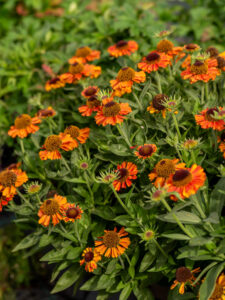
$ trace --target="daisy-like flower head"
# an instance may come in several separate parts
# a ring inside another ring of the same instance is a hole
[[[138,63],[138,68],[144,71],[145,72],[150,73],[154,71],[156,71],[160,68],[166,68],[170,63],[171,57],[163,53],[153,51],[148,54],[148,55],[144,57],[140,63]]]
[[[31,195],[37,194],[41,189],[42,188],[42,184],[40,184],[37,182],[32,182],[28,184],[24,186],[24,187],[26,191],[26,193],[27,193]]]
[[[174,47],[174,44],[170,41],[168,39],[164,39],[158,42],[157,47],[156,47],[158,52],[164,53],[171,57],[173,57],[179,54],[183,49],[183,47]]]
[[[88,138],[90,133],[90,128],[87,128],[79,129],[77,126],[71,125],[64,130],[64,134],[69,135],[73,140],[76,145],[77,148],[79,146],[78,141],[82,144],[84,144]]]
[[[177,163],[180,161],[177,159],[169,159],[165,158],[165,159],[160,160],[156,165],[151,173],[148,175],[151,182],[153,182],[153,183],[156,188],[163,187],[168,180],[168,179],[170,175],[176,173],[174,172],[180,168],[186,167],[184,163]]]
[[[55,116],[56,115],[56,111],[50,106],[48,108],[44,109],[42,109],[38,111],[36,116],[42,119]]]
[[[61,156],[60,149],[62,149],[66,151],[70,151],[77,147],[79,145],[78,144],[70,135],[61,133],[58,135],[51,135],[47,137],[43,146],[42,149],[44,149],[44,151],[40,151],[39,154],[41,160],[45,160],[49,159],[53,160],[57,159],[61,159]]]
[[[129,246],[130,245],[130,241],[129,237],[125,237],[129,234],[125,232],[124,228],[121,228],[119,232],[117,232],[117,228],[115,226],[114,230],[106,230],[105,229],[104,234],[101,238],[100,236],[97,241],[95,241],[96,250],[102,255],[106,256],[107,257],[112,257],[114,258],[119,256],[122,255]]]
[[[211,46],[206,49],[206,54],[207,52],[210,56],[210,58],[216,58],[219,54],[218,48],[217,50],[215,47]]]
[[[172,290],[173,289],[178,285],[179,285],[179,292],[180,294],[184,294],[185,290],[185,285],[189,283],[189,284],[193,285],[195,278],[193,274],[196,273],[200,272],[200,268],[197,268],[193,270],[192,271],[185,267],[179,267],[176,271],[176,279],[170,289]]]
[[[63,208],[62,214],[64,222],[73,222],[78,219],[81,219],[81,214],[82,216],[83,211],[79,206],[72,203],[66,203]]]
[[[146,229],[144,233],[140,235],[143,237],[141,238],[145,241],[149,241],[152,240],[155,236],[155,231],[154,231],[151,229]]]
[[[3,196],[10,198],[12,196],[16,194],[16,188],[22,185],[29,180],[28,179],[26,172],[24,172],[20,169],[12,169],[10,170],[6,169],[0,172],[0,192],[1,192]]]
[[[192,84],[198,81],[208,82],[210,80],[215,80],[216,76],[220,75],[220,71],[217,67],[217,63],[216,59],[206,59],[204,60],[200,59],[196,59],[194,63],[189,66],[181,73],[181,77],[184,79],[189,79],[190,83]]]
[[[221,107],[218,108],[216,107],[213,108],[207,108],[200,112],[199,114],[195,115],[195,119],[197,124],[201,126],[201,128],[206,129],[211,128],[218,131],[222,131],[225,127],[225,123],[224,120],[219,120],[215,118],[215,113],[218,113],[224,109]]]
[[[61,81],[61,80],[60,76],[56,76],[58,77],[55,77],[47,81],[45,85],[45,90],[48,91],[52,90],[53,89],[57,89],[65,86],[65,83]]]
[[[122,40],[111,46],[108,49],[109,54],[112,56],[117,57],[126,55],[130,55],[135,52],[136,52],[138,48],[138,44],[134,41],[126,41]]]
[[[225,300],[225,276],[223,272],[217,279],[215,287],[213,292],[209,299],[210,300]]]
[[[96,178],[100,181],[99,182],[106,184],[109,184],[113,182],[117,177],[117,173],[116,175],[115,171],[107,170],[109,171],[102,171],[100,172],[100,176],[99,176]]]
[[[184,51],[183,53],[180,53],[179,55],[179,59],[183,58],[185,55],[186,54],[184,52],[186,52],[186,53],[190,53],[185,59],[182,64],[181,67],[184,69],[191,65],[191,55],[189,55],[193,53],[200,50],[201,49],[199,45],[193,43],[189,43],[191,44],[184,45],[183,50],[184,48]]]
[[[139,82],[143,82],[146,80],[146,76],[144,72],[143,71],[137,72],[133,69],[129,67],[124,67],[119,71],[115,80],[111,80],[110,82],[112,89],[113,87],[114,93],[112,93],[116,96],[121,97],[123,94],[132,92],[132,87],[134,83],[134,82],[141,83]]]
[[[85,46],[77,49],[74,56],[73,57],[69,59],[69,63],[72,64],[76,63],[74,62],[79,62],[86,63],[86,62],[95,60],[100,58],[100,51],[96,50],[92,50],[92,49],[86,46]]]
[[[166,107],[164,106],[164,102],[170,99],[169,98],[167,95],[163,94],[158,94],[152,99],[152,103],[151,101],[150,106],[147,107],[147,112],[148,110],[150,114],[159,113],[161,113],[164,119],[166,116]]]
[[[181,143],[181,147],[184,149],[188,150],[192,150],[196,148],[196,147],[200,145],[200,140],[202,139],[198,138],[200,139],[187,139],[183,142]]]
[[[8,135],[14,138],[18,136],[18,137],[23,138],[27,137],[29,134],[34,133],[39,130],[39,127],[36,125],[42,122],[41,121],[40,118],[36,117],[31,117],[27,114],[22,114],[15,119],[14,123],[15,124],[11,126],[8,132]]]
[[[135,152],[134,154],[139,158],[143,159],[150,158],[157,150],[157,148],[155,144],[144,144],[143,146],[139,146]]]
[[[219,54],[216,59],[217,61],[217,66],[220,70],[225,71],[225,52],[224,52],[220,54]]]
[[[101,109],[100,104],[101,106],[101,101],[99,101],[97,95],[96,95],[89,97],[86,102],[86,105],[83,105],[78,108],[78,109],[82,116],[91,116],[92,112],[95,112],[100,110]]]
[[[5,197],[7,196],[3,196],[3,195],[0,191],[0,213],[2,210],[4,205],[5,207],[9,202],[10,201],[12,200],[14,195],[9,196]]]
[[[137,177],[138,170],[136,165],[131,162],[123,162],[122,164],[117,166],[117,169],[118,177],[113,183],[113,185],[116,191],[118,191],[122,188],[130,187],[132,184],[132,180],[136,179]]]
[[[112,125],[121,124],[125,118],[125,115],[129,114],[132,111],[128,103],[120,103],[116,102],[110,98],[105,98],[107,99],[103,99],[103,104],[99,109],[95,117],[96,123],[98,125],[106,126],[108,124]]]
[[[206,179],[206,175],[203,169],[199,166],[195,164],[194,164],[189,168],[180,168],[176,170],[174,174],[171,174],[167,182],[167,191],[170,193],[175,192],[179,193],[182,199],[187,198],[196,193],[204,184]]]
[[[54,226],[57,224],[62,220],[63,208],[67,201],[66,197],[65,197],[55,194],[53,198],[49,198],[44,201],[40,208],[38,212],[39,219],[38,223],[46,227],[49,226],[49,225],[51,221]]]
[[[101,260],[102,259],[101,256],[96,249],[91,248],[87,248],[83,251],[82,255],[83,259],[81,260],[80,261],[80,265],[86,264],[85,265],[85,270],[88,272],[93,272],[96,268],[97,270],[97,262]]]
[[[95,96],[97,96],[97,94],[99,90],[100,89],[96,86],[89,86],[83,90],[81,94],[83,97],[88,98]]]

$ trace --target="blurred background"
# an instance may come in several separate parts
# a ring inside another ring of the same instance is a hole
[[[157,42],[155,34],[163,30],[174,29],[170,39],[177,45],[182,45],[186,43],[199,43],[204,50],[209,46],[214,46],[221,52],[225,50],[225,6],[223,0],[166,0],[145,1],[137,0],[45,0],[4,0],[0,0],[0,34],[1,38],[0,51],[0,170],[15,161],[12,146],[16,141],[7,136],[7,132],[16,115],[27,111],[45,99],[46,95],[44,87],[48,70],[45,66],[49,66],[54,73],[58,73],[61,67],[74,52],[76,48],[86,45],[102,51],[100,65],[106,68],[108,61],[107,47],[117,41],[124,39],[132,39],[138,42],[140,49],[139,54],[145,54],[155,46]],[[52,267],[38,261],[43,254],[32,252],[22,252],[10,253],[16,245],[32,228],[20,224],[14,225],[14,216],[6,211],[0,213],[0,299],[6,300],[51,299],[55,300],[68,299],[96,299],[96,294],[78,294],[73,297],[73,289],[59,295],[50,295],[51,284],[49,284]],[[162,293],[158,299],[165,299]]]

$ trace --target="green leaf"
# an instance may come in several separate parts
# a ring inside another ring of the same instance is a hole
[[[174,233],[175,234],[161,234],[162,237],[166,237],[174,240],[190,240],[190,238],[186,235],[182,234],[178,234]]]
[[[150,252],[146,253],[141,263],[139,271],[142,272],[143,272],[149,268],[154,261],[155,260],[155,256],[154,256],[150,253],[148,253]]]
[[[50,242],[51,244],[53,240],[53,236],[46,234],[45,234],[41,236],[39,243],[39,247],[44,247],[50,244]]]
[[[95,291],[101,290],[110,287],[114,284],[115,280],[115,279],[110,278],[110,276],[103,274],[105,275],[99,276],[95,276],[90,279],[84,283],[85,284],[81,286],[80,290]]]
[[[102,218],[106,220],[110,220],[110,221],[116,217],[113,211],[110,207],[106,206],[107,207],[102,207],[96,208],[91,212],[96,215],[97,215]]]
[[[217,183],[214,188],[214,189],[211,194],[209,208],[210,212],[217,212],[218,216],[222,215],[221,214],[222,209],[224,205],[224,194],[220,192],[225,190],[225,177],[222,177]]]
[[[50,261],[48,262],[54,261],[58,261],[63,260],[63,259],[65,255],[68,251],[68,250],[69,249],[63,248],[59,250],[54,249],[45,254],[40,260],[41,261]]]
[[[223,263],[218,264],[210,269],[207,274],[205,279],[199,290],[200,298],[199,300],[208,300],[212,294],[214,290],[216,282],[216,280],[219,275],[223,270],[225,265],[224,261]]]
[[[130,283],[128,283],[124,288],[121,293],[119,297],[119,300],[127,300],[132,291],[132,287]]]
[[[176,221],[174,219],[172,214],[174,213],[182,223],[189,224],[196,224],[201,223],[201,219],[196,215],[192,213],[185,211],[180,211],[171,213],[173,212],[167,214],[156,217],[163,221],[166,221],[172,223],[176,223]]]
[[[67,259],[72,260],[76,260],[79,256],[80,258],[81,251],[82,253],[82,248],[76,247],[78,248],[73,248],[70,250],[69,251],[67,254]]]
[[[16,252],[16,251],[28,248],[34,246],[39,240],[39,236],[32,234],[31,234],[27,236],[12,250],[12,252]]]
[[[71,262],[67,261],[62,262],[59,266],[56,267],[52,273],[51,282],[52,282],[56,279],[60,272],[71,265]]]
[[[79,278],[81,274],[79,265],[77,264],[78,265],[73,265],[70,269],[63,273],[64,274],[60,277],[55,286],[51,292],[52,294],[57,293],[66,289],[75,283]]]
[[[138,286],[136,287],[135,287],[133,291],[135,296],[136,296],[137,300],[155,300],[155,299],[149,288],[142,288]]]

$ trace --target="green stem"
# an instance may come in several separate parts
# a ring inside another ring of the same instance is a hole
[[[135,93],[133,93],[135,99],[137,103],[140,110],[141,111],[143,111],[143,107],[140,101],[139,100],[139,99]]]
[[[111,183],[111,188],[115,196],[116,197],[120,204],[128,214],[129,215],[133,218],[133,217],[130,212],[127,208],[123,202],[114,188],[112,184]]]
[[[204,94],[205,88],[204,83],[202,83],[201,92],[201,104],[204,104]]]
[[[156,245],[162,254],[167,258],[168,258],[168,256],[159,244],[155,238],[153,238],[153,240]]]
[[[122,268],[125,269],[125,266],[122,258],[120,257],[122,256],[118,256],[119,259],[121,264]]]
[[[209,98],[209,96],[208,98],[209,94],[208,83],[205,83],[205,96],[207,103]]]
[[[23,139],[19,138],[20,147],[21,147],[22,154],[26,153],[25,152],[24,146]]]
[[[26,199],[22,193],[21,194],[18,188],[17,191],[17,192],[21,199],[23,199],[23,200],[29,207],[33,209],[33,207],[30,202]]]
[[[93,192],[90,186],[87,174],[88,173],[84,172],[84,175],[86,183],[87,186],[91,197],[92,206],[94,207],[94,197]]]
[[[162,93],[162,89],[161,84],[160,77],[157,71],[156,73],[156,78],[158,90],[161,95]]]
[[[74,222],[74,229],[78,240],[80,245],[82,246],[81,239],[80,241],[80,236],[78,230],[78,226],[77,225],[78,221],[76,219]]]
[[[117,126],[117,128],[120,134],[124,139],[129,147],[131,147],[132,146],[129,140],[122,127],[119,123]]]
[[[185,234],[186,234],[191,238],[195,237],[185,228],[185,227],[180,221],[174,212],[173,214],[172,211],[172,210],[169,205],[166,201],[167,200],[163,199],[161,200],[164,205],[168,211],[169,212],[173,215],[172,216],[178,225],[182,230]]]
[[[68,171],[72,174],[72,172],[64,157],[62,155],[62,160],[64,164]]]
[[[129,264],[130,266],[131,264],[131,262],[127,254],[125,253],[127,252],[124,252],[124,256],[125,256]]]
[[[192,160],[194,164],[197,164],[194,151],[192,150],[190,151],[191,153]]]
[[[36,194],[36,198],[37,198],[39,204],[41,202],[40,198],[38,194]]]
[[[172,116],[176,129],[179,139],[181,140],[181,135],[178,124],[176,117],[174,113],[172,113]]]
[[[62,223],[61,222],[59,223],[61,228],[64,233],[67,233],[67,231],[64,227]]]
[[[47,122],[49,127],[50,134],[52,135],[53,133],[52,126],[51,122],[49,118],[47,118]]]

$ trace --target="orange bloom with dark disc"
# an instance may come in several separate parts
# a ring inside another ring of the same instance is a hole
[[[108,51],[111,56],[117,57],[126,55],[130,55],[138,50],[138,44],[134,41],[126,41],[122,40],[113,45],[108,48]]]
[[[130,240],[128,236],[127,238],[128,233],[123,229],[125,228],[121,228],[119,232],[117,232],[117,228],[113,228],[115,229],[111,231],[106,230],[105,229],[104,234],[101,238],[100,236],[97,241],[95,241],[96,250],[102,255],[106,256],[107,257],[111,257],[115,258],[123,254],[130,244]]]
[[[179,59],[183,58],[187,53],[192,53],[190,54],[188,54],[184,61],[183,62],[181,66],[182,68],[186,68],[191,65],[191,54],[199,50],[200,50],[200,46],[196,44],[192,43],[185,45],[184,46],[184,52],[181,52],[179,55]]]
[[[176,270],[176,279],[170,289],[172,290],[173,289],[178,285],[179,285],[179,292],[180,294],[184,294],[185,290],[185,286],[188,284],[191,284],[193,287],[193,283],[195,280],[196,279],[193,274],[196,273],[200,272],[200,268],[197,268],[193,270],[192,271],[185,267],[181,267]]]
[[[8,205],[9,201],[11,201],[12,200],[14,195],[12,195],[9,197],[10,196],[7,197],[2,195],[1,191],[0,193],[0,213],[2,211],[3,207],[4,206]]]
[[[91,248],[87,248],[83,251],[82,255],[83,259],[81,260],[80,261],[80,265],[81,265],[85,264],[85,268],[86,272],[93,272],[96,268],[97,270],[97,262],[101,260],[102,259],[101,256],[96,249]]]
[[[83,211],[79,206],[72,203],[66,203],[63,208],[62,214],[64,222],[73,222],[78,219],[81,219],[81,214],[82,216]]]
[[[181,168],[175,171],[175,173],[170,175],[170,176],[167,182],[167,191],[170,193],[175,192],[179,193],[181,198],[188,198],[192,195],[197,193],[196,192],[204,185],[206,179],[206,175],[203,169],[199,166],[195,164],[194,164],[189,168]]]
[[[153,51],[148,54],[148,55],[144,57],[140,63],[138,63],[138,68],[144,71],[145,72],[150,73],[154,71],[156,71],[160,68],[166,68],[170,63],[171,65],[171,57],[163,53]]]
[[[3,197],[4,196],[10,198],[14,195],[16,194],[16,188],[17,188],[22,185],[29,180],[28,179],[26,172],[24,172],[20,169],[6,169],[0,172],[0,194],[1,192]]]
[[[78,108],[78,109],[82,116],[91,116],[92,113],[100,110],[101,109],[100,105],[101,107],[101,103],[98,99],[97,96],[92,96],[88,98],[86,102],[86,105],[83,105]]]
[[[208,82],[210,80],[215,80],[215,79],[219,74],[220,76],[220,71],[217,67],[217,63],[216,59],[209,59],[207,60],[196,60],[193,64],[189,66],[181,73],[181,77],[184,79],[189,79],[190,83],[192,84],[198,81]]]
[[[223,153],[223,157],[225,158],[225,132],[223,132],[220,137],[217,138],[217,142],[219,143],[219,148],[222,153]]]
[[[90,98],[91,97],[96,96],[99,90],[100,89],[96,86],[90,86],[86,88],[82,91],[81,95],[86,98]]]
[[[164,40],[159,41],[158,45],[157,43],[156,51],[162,53],[163,53],[171,57],[173,57],[179,54],[183,49],[183,47],[174,47],[174,44],[170,41],[166,39],[162,39]]]
[[[175,173],[175,171],[181,168],[184,168],[186,164],[182,163],[178,163],[179,161],[179,159],[161,159],[156,165],[152,172],[148,175],[151,182],[153,182],[154,186],[157,188],[163,187],[167,181],[170,175]]]
[[[55,116],[56,115],[56,111],[50,106],[48,108],[39,110],[36,115],[38,117],[42,119]]]
[[[122,188],[130,187],[132,184],[132,180],[136,179],[137,177],[138,170],[136,165],[131,162],[123,162],[122,164],[117,166],[118,180],[117,178],[114,182],[113,180],[113,185],[116,191],[118,191]]]
[[[61,159],[62,155],[61,157],[60,149],[62,149],[66,151],[70,151],[77,147],[79,145],[78,144],[70,135],[61,133],[62,134],[56,135],[51,135],[47,137],[44,144],[42,148],[45,151],[40,151],[39,154],[41,160],[45,160],[50,159],[50,160]]]
[[[106,126],[108,124],[112,125],[121,124],[125,118],[125,115],[129,114],[132,111],[128,103],[120,103],[116,102],[111,98],[107,98],[103,100],[103,104],[98,111],[95,117],[96,123],[98,125]]]
[[[27,114],[22,114],[15,119],[14,123],[15,124],[11,126],[8,132],[8,135],[14,138],[18,136],[18,137],[23,138],[27,137],[29,134],[34,133],[39,130],[39,127],[36,125],[42,122],[41,121],[40,118],[36,117],[31,117]]]
[[[146,76],[144,72],[143,71],[137,72],[133,69],[129,67],[124,67],[119,71],[117,76],[115,80],[111,80],[110,83],[114,91],[113,94],[115,96],[121,97],[123,94],[132,92],[132,87],[135,82],[138,83],[143,82],[146,80]]]
[[[143,159],[150,158],[157,150],[157,148],[155,144],[145,144],[143,145],[138,147],[134,154],[139,158]]]
[[[55,194],[53,198],[46,199],[41,206],[38,213],[39,219],[38,223],[46,227],[51,223],[55,226],[57,224],[62,220],[63,208],[67,201],[66,197],[60,196],[56,194]]]
[[[216,107],[214,108],[208,108],[202,111],[197,115],[195,115],[195,119],[197,124],[201,126],[201,128],[206,129],[211,128],[218,131],[222,131],[225,127],[225,123],[224,120],[219,120],[215,119],[215,113],[221,113],[219,112],[224,110],[223,109],[222,107],[216,108]]]
[[[52,90],[53,89],[57,89],[65,86],[65,83],[61,81],[61,80],[60,76],[56,76],[58,77],[55,77],[47,81],[45,85],[45,90],[48,91]]]
[[[100,51],[96,50],[92,50],[92,49],[86,46],[85,47],[81,47],[76,50],[75,55],[71,58],[69,59],[69,63],[72,64],[76,63],[74,62],[79,62],[86,63],[86,62],[95,60],[100,58]]]
[[[148,110],[150,114],[159,113],[161,113],[164,119],[166,116],[166,109],[163,103],[170,98],[167,95],[163,94],[157,94],[153,99],[149,106],[147,108],[147,112]]]
[[[84,144],[88,138],[90,133],[90,128],[87,128],[79,129],[77,126],[71,125],[64,130],[64,134],[69,135],[73,140],[76,145],[77,148],[79,144],[77,143],[80,142],[82,144]]]

